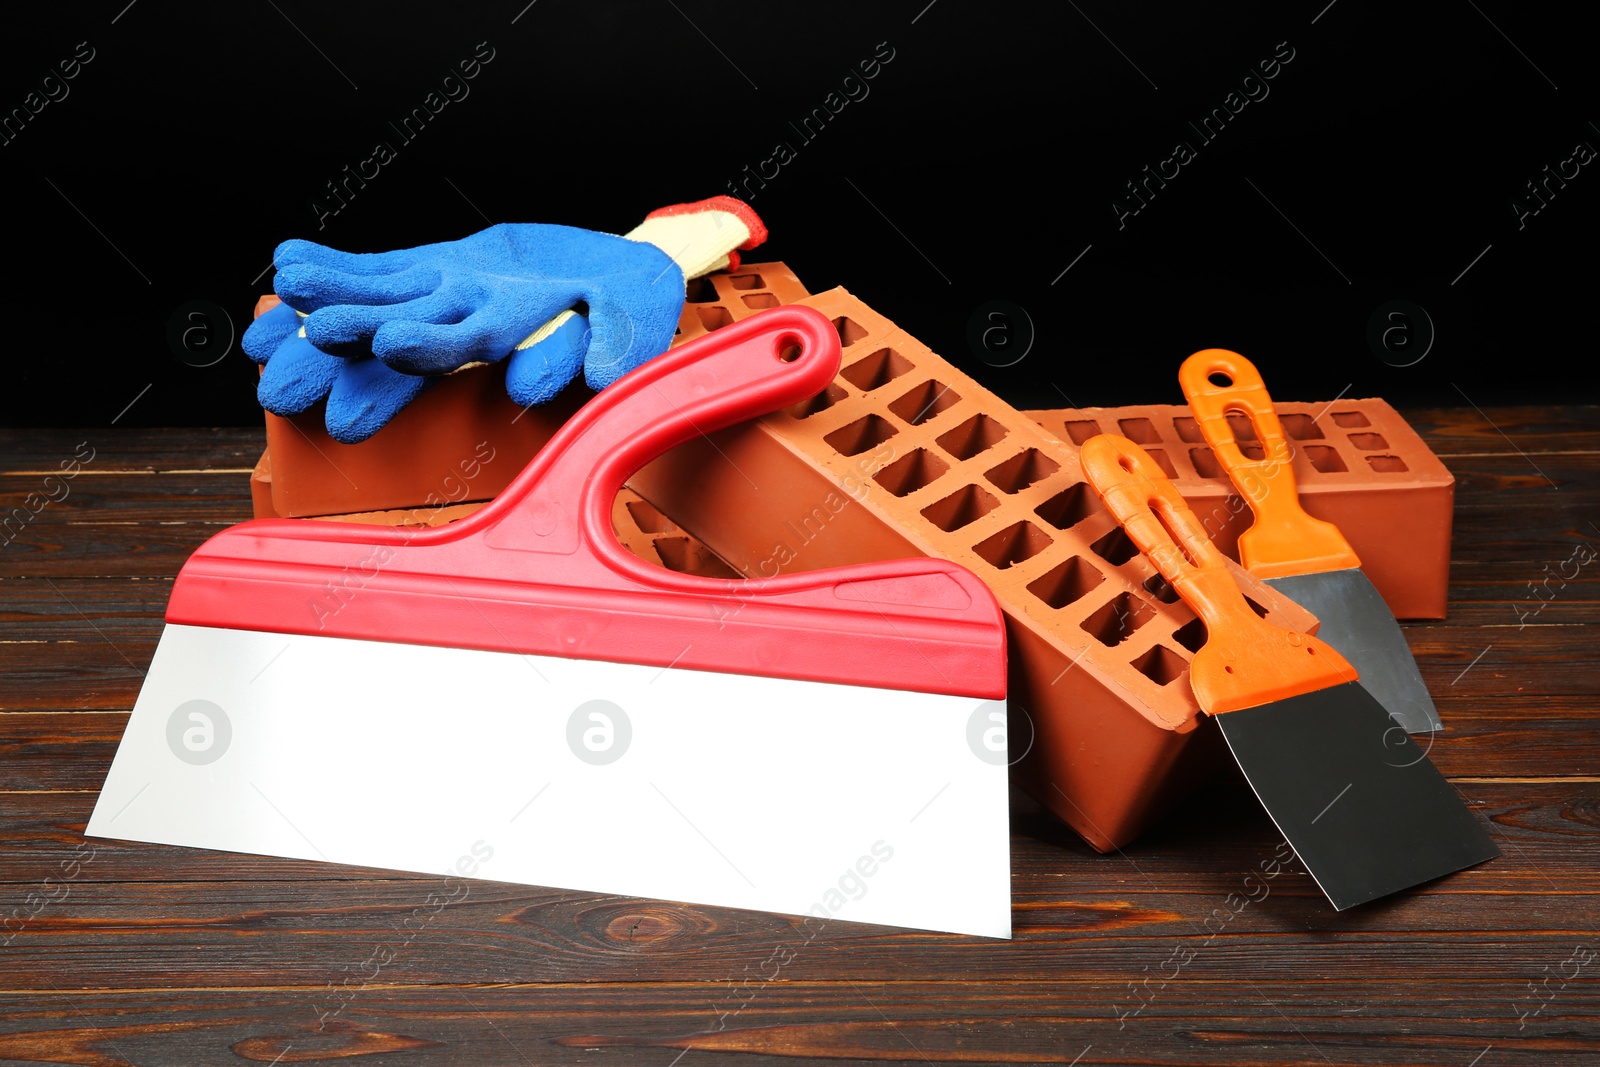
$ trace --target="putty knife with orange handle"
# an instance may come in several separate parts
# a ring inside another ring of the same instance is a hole
[[[1329,899],[1340,911],[1500,855],[1478,819],[1410,737],[1362,685],[1348,661],[1323,640],[1267,623],[1250,609],[1220,553],[1160,467],[1139,446],[1122,437],[1101,434],[1081,446],[1085,476],[1131,539],[1205,624],[1208,638],[1190,663],[1190,679],[1200,709],[1214,719],[1255,793]]]
[[[1239,537],[1241,561],[1247,569],[1317,616],[1322,623],[1317,635],[1344,655],[1359,672],[1365,687],[1409,733],[1431,732],[1444,728],[1405,637],[1388,606],[1360,568],[1360,559],[1335,525],[1309,515],[1301,505],[1292,466],[1292,453],[1260,373],[1250,360],[1225,349],[1206,349],[1189,357],[1180,370],[1180,384],[1206,441],[1235,487],[1254,509],[1255,524]],[[1228,418],[1231,413],[1248,418],[1265,453],[1258,459],[1246,455],[1237,442]]]

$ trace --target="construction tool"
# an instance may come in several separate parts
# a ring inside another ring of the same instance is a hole
[[[1207,349],[1191,355],[1180,368],[1180,383],[1204,437],[1224,471],[1255,512],[1255,524],[1239,537],[1240,558],[1247,569],[1316,615],[1322,623],[1317,635],[1344,655],[1357,669],[1365,687],[1406,731],[1416,734],[1444,729],[1409,646],[1391,610],[1360,567],[1360,559],[1336,526],[1307,514],[1300,502],[1293,471],[1293,455],[1258,369],[1243,356],[1224,349]],[[1244,417],[1254,429],[1262,450],[1260,458],[1247,457],[1236,439],[1229,415]]]
[[[1342,910],[1495,857],[1500,853],[1479,821],[1416,744],[1363,687],[1350,663],[1325,641],[1269,623],[1252,612],[1218,550],[1154,459],[1127,438],[1104,434],[1085,441],[1080,454],[1087,479],[1130,538],[1206,625],[1206,640],[1189,664],[1190,681],[1199,707],[1217,723],[1238,764],[1275,823],[1334,906]]]
[[[86,832],[100,836],[660,898],[1006,938],[1010,932],[1004,623],[992,593],[969,571],[941,559],[901,560],[743,581],[678,574],[637,559],[618,544],[609,513],[624,480],[646,461],[690,438],[816,395],[838,373],[840,346],[834,326],[810,308],[777,308],[680,347],[631,372],[582,408],[493,502],[458,522],[426,530],[266,518],[230,527],[197,550],[176,579],[160,644]]]

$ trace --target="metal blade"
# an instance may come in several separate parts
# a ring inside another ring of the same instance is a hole
[[[843,685],[549,657],[189,626],[168,625],[87,829],[99,836],[640,896],[995,937],[1010,937],[1008,804],[1003,702]]]
[[[1341,910],[1493,858],[1501,854],[1478,819],[1420,749],[1358,681],[1214,717],[1247,779],[1278,827],[1334,906]]]
[[[1399,624],[1375,587],[1359,569],[1343,570],[1270,579],[1266,582],[1315,615],[1322,624],[1316,635],[1339,651],[1356,669],[1363,685],[1390,713],[1409,733],[1433,732],[1444,728]]]

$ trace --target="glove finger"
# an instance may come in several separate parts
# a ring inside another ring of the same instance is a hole
[[[258,384],[258,400],[265,409],[281,416],[300,414],[327,394],[345,361],[319,351],[309,341],[295,333],[284,340],[268,360]]]
[[[605,297],[590,302],[591,339],[584,365],[586,382],[596,390],[605,388],[630,371],[670,348],[683,303],[681,282],[675,289],[664,282],[657,290],[628,294],[635,298],[627,303]]]
[[[419,262],[419,254],[431,246],[374,253],[351,253],[339,251],[312,241],[295,239],[281,242],[274,251],[273,263],[280,270],[293,265],[313,266],[346,274],[373,276],[400,272]]]
[[[372,339],[372,353],[392,368],[410,374],[444,373],[470,362],[494,362],[504,358],[529,330],[519,336],[515,330],[508,333],[505,318],[481,307],[457,323],[432,324],[402,320],[391,321],[380,327]]]
[[[241,339],[241,346],[247,356],[257,363],[266,363],[282,342],[299,331],[301,320],[292,307],[280,304],[256,318],[245,331]]]
[[[472,309],[457,292],[440,291],[396,304],[379,305],[339,304],[313,312],[305,320],[306,335],[317,346],[333,354],[371,354],[371,338],[384,323],[401,320],[437,324],[457,323],[468,317]],[[350,346],[358,347],[354,353],[347,351]]]
[[[506,388],[512,400],[525,408],[547,402],[563,390],[578,374],[589,346],[589,323],[585,316],[574,313],[551,334],[528,348],[514,350],[507,361]]]
[[[391,369],[378,360],[370,358],[339,360],[341,370],[332,385],[325,414],[326,429],[336,441],[348,444],[363,442],[388,423],[391,418],[432,383],[433,379],[399,373]]]
[[[274,289],[281,299],[301,311],[311,312],[338,304],[390,305],[422,297],[438,288],[441,278],[437,268],[426,264],[418,264],[393,274],[361,275],[307,263],[281,267],[274,279]]]

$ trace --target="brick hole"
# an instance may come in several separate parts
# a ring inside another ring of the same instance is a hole
[[[913,370],[913,365],[896,351],[889,348],[881,348],[864,358],[851,364],[842,371],[842,376],[864,391],[871,391]]]
[[[1067,530],[1089,516],[1101,511],[1101,503],[1087,483],[1077,483],[1058,493],[1035,509],[1035,513],[1042,519],[1057,529]]]
[[[755,293],[742,296],[742,300],[746,307],[754,309],[766,309],[779,306],[779,299],[773,293]]]
[[[1348,469],[1338,451],[1331,447],[1325,446],[1305,445],[1302,450],[1315,470],[1324,473],[1339,473],[1344,472]]]
[[[697,314],[704,328],[709,332],[730,325],[734,321],[730,313],[726,308],[716,305],[697,308]]]
[[[1286,414],[1280,416],[1280,422],[1286,434],[1294,440],[1319,440],[1324,439],[1324,435],[1319,427],[1311,417],[1301,414]]]
[[[922,515],[939,528],[947,532],[953,532],[968,525],[1000,505],[995,497],[976,485],[968,485],[922,510]]]
[[[1369,455],[1365,457],[1369,465],[1375,472],[1394,473],[1406,472],[1410,469],[1400,457],[1393,455]]]
[[[676,572],[714,578],[741,578],[740,574],[716,556],[705,546],[687,537],[664,537],[655,540],[654,545],[657,554],[665,567]]]
[[[648,534],[657,534],[676,531],[677,527],[673,521],[652,505],[642,500],[635,500],[624,503],[637,529]]]
[[[1389,444],[1381,434],[1375,433],[1360,433],[1348,435],[1351,442],[1355,447],[1364,451],[1375,451],[1389,449]]]
[[[995,419],[981,412],[936,439],[940,447],[959,460],[969,459],[994,446],[1007,435],[1008,430]]]
[[[1081,627],[1104,645],[1113,647],[1125,640],[1154,616],[1155,611],[1149,604],[1125,591],[1119,594],[1082,621]]]
[[[1120,526],[1119,526],[1089,546],[1098,555],[1112,565],[1121,565],[1140,553],[1138,549]]]
[[[1197,443],[1204,441],[1204,436],[1195,419],[1185,416],[1178,416],[1173,419],[1175,429],[1181,440],[1187,443]]]
[[[1119,419],[1119,426],[1123,436],[1141,445],[1158,443],[1162,440],[1152,421],[1146,418]]]
[[[1207,638],[1207,633],[1203,620],[1199,618],[1195,618],[1174,632],[1173,637],[1176,642],[1193,653],[1197,653],[1205,645]]]
[[[1028,585],[1028,590],[1050,607],[1059,609],[1080,599],[1104,581],[1104,574],[1080,557],[1074,556],[1054,568]]]
[[[841,455],[854,456],[885,442],[896,434],[894,426],[877,414],[870,414],[826,435],[824,440]]]
[[[1146,449],[1149,455],[1161,468],[1168,478],[1177,478],[1177,472],[1170,458],[1164,449]]]
[[[1092,420],[1067,421],[1064,428],[1071,440],[1076,444],[1082,445],[1086,441],[1102,432],[1098,424]]]
[[[850,395],[836,384],[830,383],[824,390],[806,400],[790,406],[784,410],[795,419],[804,419],[827,409]]]
[[[948,470],[948,466],[936,455],[926,449],[918,448],[881,470],[873,479],[896,497],[903,497],[933,482]]]
[[[1027,521],[1022,521],[1012,525],[974,546],[974,552],[998,569],[1003,570],[1028,559],[1049,547],[1052,542],[1050,537]]]
[[[1169,604],[1177,602],[1180,598],[1177,592],[1163,576],[1158,573],[1145,580],[1142,584],[1146,591],[1162,603]]]
[[[1190,456],[1197,473],[1203,478],[1220,478],[1224,476],[1222,469],[1211,449],[1202,447],[1190,449]]]
[[[1370,422],[1364,414],[1359,411],[1334,412],[1332,417],[1336,425],[1342,428],[1362,428],[1370,426]]]
[[[700,277],[688,280],[686,284],[685,301],[689,303],[712,303],[718,300],[719,296],[712,281],[709,277]]]
[[[1035,449],[1030,448],[985,472],[986,479],[1007,494],[1019,492],[1059,471],[1059,464]]]
[[[1265,447],[1259,442],[1238,442],[1238,446],[1243,454],[1249,459],[1254,460],[1262,460],[1265,456]]]
[[[960,402],[961,397],[948,386],[935,380],[930,380],[907,392],[889,405],[890,410],[909,424],[915,426],[927,421]]]
[[[841,316],[833,320],[834,326],[838,333],[842,346],[847,347],[866,337],[868,333],[866,329],[847,316]]]
[[[743,290],[762,289],[767,288],[763,279],[758,273],[750,273],[746,274],[734,274],[729,277],[730,283],[735,290]]]
[[[1180,656],[1164,646],[1157,644],[1144,654],[1133,660],[1131,665],[1137,670],[1158,685],[1165,686],[1181,678],[1187,666],[1186,661]]]

